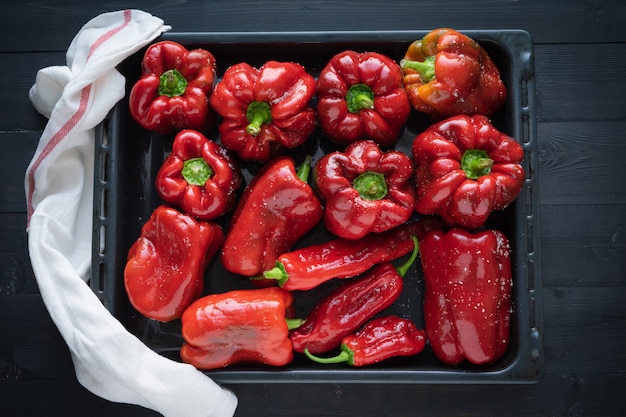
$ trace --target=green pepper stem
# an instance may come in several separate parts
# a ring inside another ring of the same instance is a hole
[[[167,71],[160,75],[159,81],[158,94],[162,96],[172,97],[181,95],[185,93],[188,84],[186,79],[177,69],[171,69]]]
[[[488,155],[486,151],[478,149],[469,149],[464,152],[461,161],[461,167],[469,179],[477,179],[483,175],[487,175],[491,172],[491,168],[494,162]]]
[[[293,330],[301,326],[305,321],[304,319],[300,318],[287,318],[285,319],[287,324],[288,330]]]
[[[418,240],[416,236],[412,236],[412,238],[414,245],[413,251],[411,255],[404,264],[397,267],[396,270],[401,277],[404,277],[417,258],[419,251],[419,244]]]
[[[415,61],[404,59],[400,61],[401,68],[405,68],[412,69],[419,73],[422,82],[426,83],[430,82],[436,78],[435,67],[435,55],[426,57],[424,61]]]
[[[353,180],[353,187],[359,194],[363,198],[367,200],[380,200],[387,196],[388,190],[384,174],[370,171],[361,174]]]
[[[349,364],[353,364],[353,358],[354,354],[342,344],[341,348],[341,352],[337,355],[333,357],[326,358],[322,358],[314,355],[310,353],[306,348],[303,353],[310,359],[316,362],[324,364],[332,364],[346,362]]]
[[[202,158],[192,158],[194,159],[185,160],[183,163],[183,167],[181,173],[184,179],[191,185],[204,186],[207,180],[213,175],[213,171],[210,165]]]
[[[268,123],[272,121],[271,109],[268,103],[264,102],[256,101],[252,101],[248,106],[246,116],[248,121],[250,122],[246,128],[246,132],[251,135],[256,137],[261,131],[261,126]]]
[[[307,155],[303,163],[300,167],[297,172],[297,177],[302,181],[306,183],[310,174],[312,157],[309,155]]]
[[[354,113],[358,113],[362,109],[374,109],[374,99],[375,95],[371,88],[364,84],[353,84],[348,90],[346,97],[346,101],[349,112]]]
[[[289,275],[286,270],[283,264],[277,261],[274,268],[263,272],[263,276],[256,279],[272,279],[277,281],[278,285],[282,287],[287,280],[289,279]]]

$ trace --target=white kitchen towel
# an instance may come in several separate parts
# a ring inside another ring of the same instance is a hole
[[[29,94],[36,109],[49,118],[25,177],[28,215],[28,240],[31,262],[44,303],[69,348],[79,382],[94,394],[111,401],[139,405],[156,411],[167,417],[226,417],[234,415],[238,401],[235,395],[192,366],[164,358],[148,348],[112,316],[89,287],[93,201],[94,128],[124,95],[125,79],[115,68],[117,64],[169,29],[161,19],[139,10],[126,10],[102,14],[89,21],[76,35],[67,51],[67,65],[41,69]]]

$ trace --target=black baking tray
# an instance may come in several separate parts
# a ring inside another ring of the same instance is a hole
[[[532,383],[540,378],[543,363],[541,294],[535,104],[534,53],[531,35],[521,30],[461,31],[481,43],[499,67],[508,91],[508,99],[504,107],[491,117],[494,126],[517,139],[525,149],[524,166],[527,176],[522,193],[511,206],[490,216],[487,227],[502,230],[511,240],[514,281],[510,347],[505,356],[493,364],[478,366],[466,364],[453,367],[440,364],[428,346],[421,354],[412,357],[392,359],[371,367],[353,368],[346,365],[323,365],[314,363],[298,353],[291,365],[279,368],[260,365],[235,365],[219,370],[206,371],[207,375],[222,383],[279,382],[376,383]],[[128,249],[139,235],[140,229],[157,205],[162,204],[154,188],[155,175],[168,152],[174,135],[163,136],[147,132],[136,124],[129,115],[127,98],[131,87],[140,75],[144,48],[121,63],[117,69],[126,77],[126,95],[96,129],[94,200],[92,288],[104,304],[123,325],[156,352],[177,361],[182,340],[179,321],[160,323],[144,318],[132,308],[124,291],[123,274]],[[345,50],[380,52],[399,62],[410,42],[423,37],[429,30],[419,31],[346,32],[201,33],[165,33],[157,40],[174,40],[190,48],[202,47],[214,54],[218,67],[218,78],[228,66],[244,61],[258,67],[270,60],[299,62],[315,77],[333,55]],[[423,278],[418,261],[405,278],[405,287],[399,300],[381,314],[395,314],[410,318],[419,326],[423,326],[422,308]],[[222,292],[238,288],[253,288],[245,278],[225,272],[216,256],[207,269],[205,293]],[[318,132],[306,144],[290,152],[299,163],[306,154],[312,154],[315,160],[338,147]],[[395,147],[409,155],[413,138],[431,123],[425,116],[414,111]],[[306,317],[312,306],[339,283],[332,281],[310,291],[296,293],[296,309],[299,317]],[[321,225],[296,244],[301,246],[331,238]],[[259,164],[242,165],[246,184],[259,168]],[[226,215],[219,223],[227,230],[229,219]],[[216,129],[208,137],[220,141]]]

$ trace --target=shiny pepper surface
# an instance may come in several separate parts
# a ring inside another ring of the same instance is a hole
[[[220,145],[206,138],[202,133],[192,130],[184,130],[176,135],[172,145],[172,150],[158,171],[156,179],[156,189],[160,197],[167,202],[176,205],[184,212],[200,220],[212,220],[224,214],[234,206],[236,198],[236,192],[242,182],[242,175],[233,157]]]
[[[503,356],[509,344],[512,282],[509,241],[500,231],[490,230],[472,233],[462,229],[452,229],[447,232],[433,231],[420,241],[420,251],[425,284],[424,305],[424,320],[429,342],[437,358],[445,364],[456,365],[466,360],[475,364],[491,363]]]
[[[375,52],[360,53],[349,50],[335,55],[321,72],[318,78],[316,91],[318,100],[317,111],[321,129],[332,140],[338,143],[347,144],[366,139],[371,139],[383,146],[389,146],[396,142],[410,114],[411,108],[403,84],[403,74],[398,64],[390,58]]]
[[[494,128],[486,117],[481,115],[470,116],[460,115],[445,120],[431,126],[415,138],[412,147],[412,154],[417,166],[415,178],[417,192],[415,210],[422,214],[438,214],[450,226],[457,226],[469,229],[475,229],[484,225],[492,211],[504,209],[518,197],[525,180],[525,172],[521,164],[524,157],[523,147],[512,138]]]
[[[443,28],[431,31],[423,39],[413,42],[408,48],[404,57],[400,64],[404,72],[404,85],[413,108],[429,115],[436,120],[460,114],[481,114],[489,116],[503,105],[506,100],[506,90],[498,68],[484,49],[473,39],[452,29]]]
[[[221,144],[228,149],[234,152],[242,159],[261,162],[265,162],[287,149],[291,149],[303,144],[313,132],[316,126],[316,115],[310,103],[315,93],[315,79],[298,63],[269,61],[258,69],[246,63],[240,63],[230,67],[226,70],[221,81],[217,85],[210,99],[211,105],[223,119],[219,126]]]
[[[219,249],[224,239],[223,231],[217,224],[199,221],[172,208],[163,205],[156,208],[146,223],[142,227],[140,236],[130,248],[124,272],[124,280],[126,292],[133,307],[146,317],[165,322],[178,318],[189,305],[202,294],[204,286],[204,272],[209,262]]]
[[[132,88],[129,98],[129,108],[131,116],[145,129],[163,134],[178,130],[187,129],[206,131],[214,122],[215,116],[209,105],[209,97],[213,90],[216,73],[215,59],[211,53],[202,49],[188,50],[183,46],[173,41],[164,41],[153,44],[146,50],[142,63],[143,72],[141,77]]]

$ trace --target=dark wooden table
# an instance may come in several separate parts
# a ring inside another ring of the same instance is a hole
[[[23,175],[47,120],[31,107],[27,94],[39,68],[65,64],[65,51],[81,25],[102,12],[126,8],[139,8],[160,17],[179,32],[224,31],[424,30],[445,26],[463,30],[522,29],[530,32],[535,43],[537,125],[539,160],[544,356],[544,373],[538,383],[527,385],[246,384],[230,386],[239,397],[237,416],[511,416],[623,416],[626,412],[626,168],[626,5],[622,0],[594,1],[445,1],[298,0],[174,2],[157,0],[92,2],[61,0],[57,1],[3,2],[0,30],[0,173],[2,188],[0,195],[0,410],[1,416],[148,416],[156,413],[133,406],[110,403],[89,393],[76,380],[68,350],[43,305],[28,258]]]

